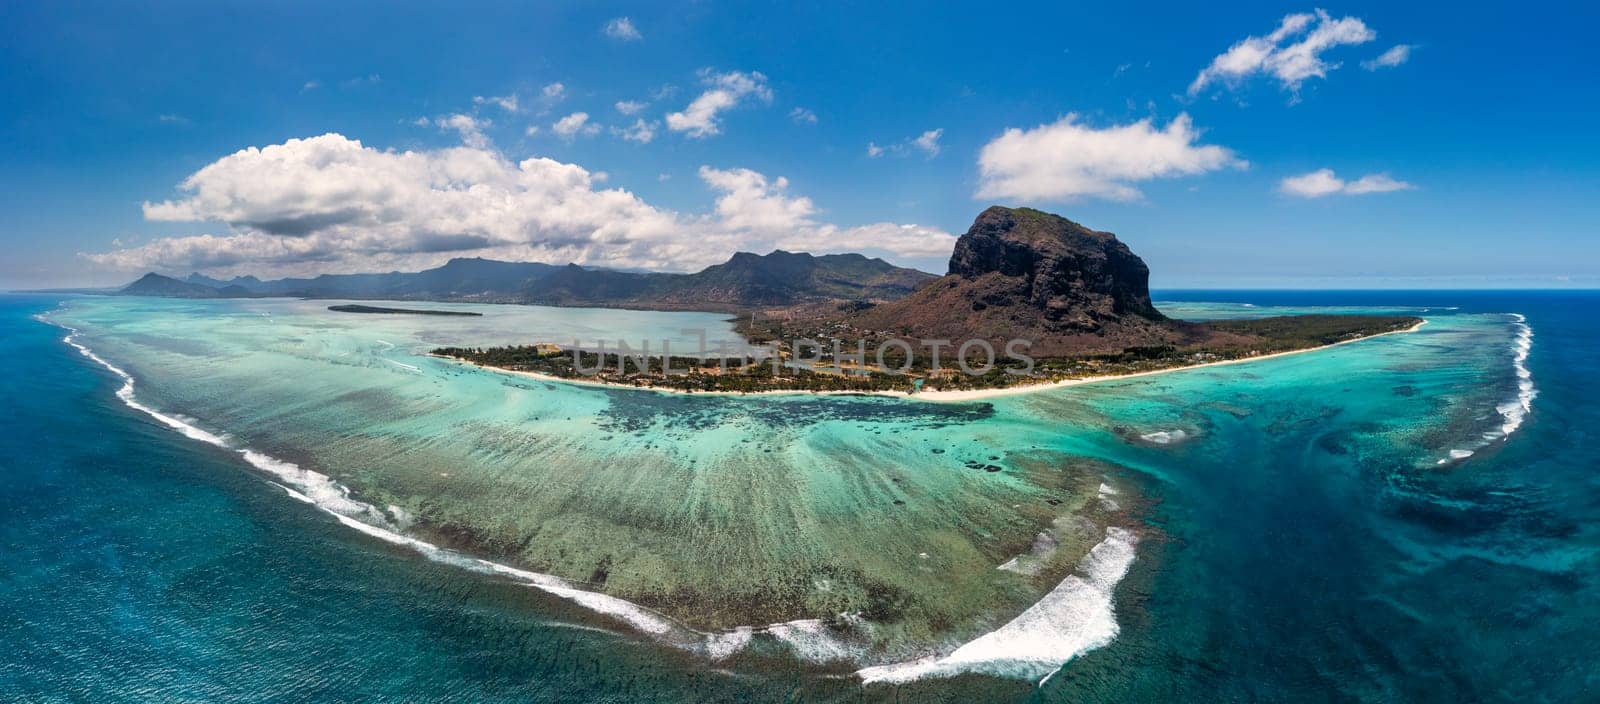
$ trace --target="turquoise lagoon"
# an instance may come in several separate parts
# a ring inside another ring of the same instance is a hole
[[[956,404],[876,397],[692,396],[542,382],[425,357],[432,345],[645,338],[693,346],[688,328],[731,334],[720,316],[483,306],[484,318],[358,316],[324,311],[327,302],[83,298],[13,302],[15,326],[79,381],[78,403],[101,403],[99,423],[132,427],[137,443],[205,468],[103,480],[150,484],[172,494],[188,531],[151,512],[136,541],[171,563],[136,569],[166,589],[129,595],[138,619],[191,629],[209,653],[222,615],[180,614],[190,590],[222,592],[222,612],[239,608],[221,582],[270,581],[244,619],[296,652],[263,655],[305,667],[304,653],[350,653],[351,628],[382,654],[410,647],[442,668],[436,676],[383,674],[327,662],[307,686],[316,696],[550,699],[694,699],[911,697],[916,700],[1169,697],[1382,699],[1464,693],[1493,699],[1502,683],[1586,684],[1570,652],[1524,656],[1506,643],[1513,626],[1479,620],[1505,610],[1552,643],[1594,643],[1556,615],[1586,589],[1571,581],[1594,570],[1593,530],[1571,518],[1594,504],[1550,497],[1545,481],[1517,470],[1548,465],[1563,454],[1526,440],[1563,398],[1537,366],[1548,339],[1586,329],[1542,301],[1456,295],[1323,298],[1287,295],[1244,302],[1163,302],[1168,315],[1201,318],[1328,310],[1409,312],[1429,319],[1420,331],[1280,358]],[[164,692],[230,691],[226,674],[198,666],[140,684]],[[59,672],[38,661],[0,672],[0,688],[62,684]],[[49,651],[51,622],[19,630],[27,654]],[[1471,663],[1533,666],[1527,675],[1483,678]],[[81,354],[23,312],[71,329]],[[281,525],[269,538],[225,529],[242,511],[254,532]],[[330,635],[317,635],[302,612],[326,609]],[[131,504],[159,505],[145,490],[123,489]],[[152,667],[175,644],[150,644]],[[290,676],[249,674],[281,688]],[[254,568],[262,575],[195,575]]]

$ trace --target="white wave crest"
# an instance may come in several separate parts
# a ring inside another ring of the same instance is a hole
[[[1513,312],[1510,317],[1516,332],[1512,342],[1512,361],[1516,382],[1516,396],[1495,406],[1495,411],[1501,418],[1500,428],[1481,433],[1481,441],[1467,448],[1450,449],[1447,457],[1438,459],[1436,465],[1446,465],[1462,461],[1474,455],[1476,451],[1496,441],[1505,441],[1522,426],[1538,393],[1532,374],[1527,364],[1531,351],[1534,334],[1524,315]]]
[[[760,630],[780,642],[799,659],[809,662],[818,663],[855,660],[865,654],[865,648],[835,635],[829,624],[819,619],[802,619],[768,626]]]
[[[290,496],[330,514],[346,526],[383,541],[412,549],[428,559],[485,574],[511,579],[574,602],[593,611],[610,616],[670,644],[702,652],[707,652],[708,637],[646,607],[612,596],[580,589],[556,576],[518,569],[467,555],[398,533],[385,511],[351,497],[349,490],[327,476],[272,457],[252,449],[232,447],[223,436],[207,431],[174,415],[159,411],[138,401],[134,395],[135,381],[131,374],[106,360],[76,340],[77,331],[68,327],[69,334],[63,340],[85,356],[113,373],[124,382],[115,395],[127,405],[151,417],[189,438],[236,452],[250,465],[275,479]]]
[[[1100,483],[1097,493],[1098,500],[1103,508],[1110,511],[1119,511],[1120,507],[1117,501],[1113,497],[1119,495],[1118,490],[1111,486],[1105,483]]]
[[[395,360],[386,360],[390,363],[415,373],[420,373],[421,369],[416,366],[399,362]]]
[[[345,526],[392,545],[408,548],[432,561],[524,584],[620,621],[662,643],[718,660],[732,656],[760,637],[779,643],[800,659],[815,663],[862,660],[867,654],[866,637],[873,625],[854,614],[841,614],[838,624],[808,619],[708,633],[692,629],[663,614],[621,598],[581,589],[559,577],[503,565],[432,544],[400,532],[412,518],[396,506],[386,510],[351,497],[350,490],[327,476],[248,448],[233,447],[226,436],[212,433],[175,414],[165,413],[136,400],[134,377],[77,341],[78,330],[52,322],[69,331],[63,341],[122,380],[116,395],[125,405],[149,416],[186,437],[238,453],[251,466],[271,477],[290,497],[321,510]],[[1093,549],[1082,565],[1083,577],[1071,576],[1009,624],[932,663],[911,663],[868,668],[858,671],[865,681],[904,681],[922,676],[966,669],[1005,676],[1036,677],[1053,671],[1076,654],[1111,642],[1117,631],[1109,594],[1133,561],[1136,538],[1130,530],[1109,527],[1107,539]],[[1117,492],[1102,484],[1102,496]]]
[[[1164,445],[1181,442],[1187,439],[1189,435],[1185,430],[1179,429],[1169,431],[1165,430],[1141,434],[1139,437],[1143,441],[1155,444]]]
[[[1091,550],[1081,567],[1082,575],[1069,576],[1037,603],[1006,624],[963,645],[947,655],[909,662],[864,668],[856,673],[865,682],[900,683],[927,677],[947,676],[968,672],[1043,681],[1076,656],[1111,643],[1119,631],[1114,612],[1113,591],[1133,563],[1138,538],[1132,530],[1110,526],[1105,539]]]
[[[1513,342],[1513,365],[1517,379],[1517,397],[1497,406],[1496,410],[1503,418],[1500,433],[1502,440],[1506,439],[1521,427],[1527,415],[1532,409],[1532,403],[1538,394],[1531,372],[1527,366],[1527,361],[1531,352],[1534,334],[1524,315],[1515,313],[1511,315],[1518,332]]]

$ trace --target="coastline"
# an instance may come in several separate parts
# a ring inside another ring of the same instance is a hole
[[[1121,380],[1219,366],[1247,363],[1318,351],[1386,336],[1414,332],[1428,323],[1424,318],[1409,328],[1380,333],[1318,346],[1235,359],[1224,360],[1123,374],[1086,377],[1034,384],[988,389],[933,391],[922,392],[911,396],[930,401],[944,401],[949,402],[979,400],[993,397],[1028,393],[1057,388]]]
[[[1247,363],[1318,351],[1386,336],[1415,332],[1429,322],[1424,319],[1410,327],[1317,346],[1247,357],[1121,374],[1094,376],[1004,387],[980,389],[931,390],[918,392],[784,389],[753,391],[693,391],[662,386],[623,384],[598,380],[566,378],[535,372],[490,366],[452,357],[430,354],[426,356],[491,372],[514,375],[547,382],[682,395],[735,396],[805,395],[820,396],[878,396],[934,402],[968,402],[1074,386],[1107,382],[1227,365]]]
[[[572,603],[594,615],[618,621],[650,641],[720,663],[761,642],[786,650],[793,659],[813,666],[844,667],[865,686],[877,683],[896,684],[969,672],[984,673],[1003,678],[1041,680],[1077,656],[1110,644],[1119,632],[1112,595],[1137,556],[1138,534],[1134,529],[1106,523],[1103,535],[1063,580],[1002,626],[973,636],[945,654],[949,644],[918,660],[876,663],[870,654],[870,623],[859,614],[842,614],[839,625],[813,618],[701,631],[649,606],[590,589],[560,577],[504,564],[425,540],[396,525],[396,507],[383,508],[351,496],[349,489],[328,476],[235,443],[231,437],[203,429],[190,419],[147,406],[135,396],[136,378],[78,341],[78,329],[41,317],[40,321],[68,331],[61,341],[123,382],[113,395],[125,405],[190,439],[236,454],[290,497],[323,512],[342,525],[377,540],[416,552],[422,559],[532,588]],[[1099,496],[1102,507],[1117,491],[1102,482]],[[1042,637],[1059,641],[1046,652],[1036,652],[1035,645]]]

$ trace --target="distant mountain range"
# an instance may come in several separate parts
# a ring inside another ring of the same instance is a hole
[[[195,273],[182,280],[151,273],[121,289],[122,294],[193,298],[284,296],[315,298],[425,300],[731,312],[766,311],[769,315],[749,316],[742,331],[752,339],[988,340],[999,350],[1009,340],[1028,340],[1030,353],[1043,358],[1117,354],[1143,360],[1196,351],[1236,353],[1300,348],[1408,327],[1418,321],[1404,317],[1296,316],[1261,320],[1194,323],[1170,319],[1151,305],[1146,264],[1112,233],[1093,230],[1062,217],[1032,209],[994,206],[982,212],[954,247],[947,274],[941,277],[856,254],[814,255],[777,251],[764,255],[738,253],[727,261],[692,274],[646,273],[544,264],[455,258],[441,267],[413,273],[349,274],[263,281],[249,275],[224,281]]]
[[[476,258],[456,258],[437,268],[412,273],[344,274],[264,281],[250,275],[223,280],[195,273],[181,280],[152,272],[119,290],[121,294],[187,298],[276,297],[462,301],[577,306],[734,311],[832,301],[882,302],[901,298],[936,276],[857,254],[815,255],[777,251],[766,255],[738,252],[729,261],[692,274],[644,273],[538,263],[503,262]]]

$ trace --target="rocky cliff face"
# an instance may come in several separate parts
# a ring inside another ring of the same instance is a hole
[[[862,313],[855,323],[862,327],[927,339],[984,338],[994,340],[1020,338],[1032,340],[1037,349],[1052,354],[1116,352],[1131,346],[1172,343],[1187,336],[1153,307],[1148,290],[1149,269],[1141,259],[1111,233],[1092,230],[1062,217],[1032,209],[994,206],[981,213],[955,246],[948,274],[903,299]]]
[[[977,305],[1029,305],[1041,311],[1045,320],[1058,327],[1094,330],[1104,321],[1129,316],[1162,319],[1151,303],[1148,289],[1149,267],[1112,233],[1093,231],[1063,217],[1031,209],[1014,209],[996,206],[983,211],[955,246],[948,273],[973,282],[989,276]]]

